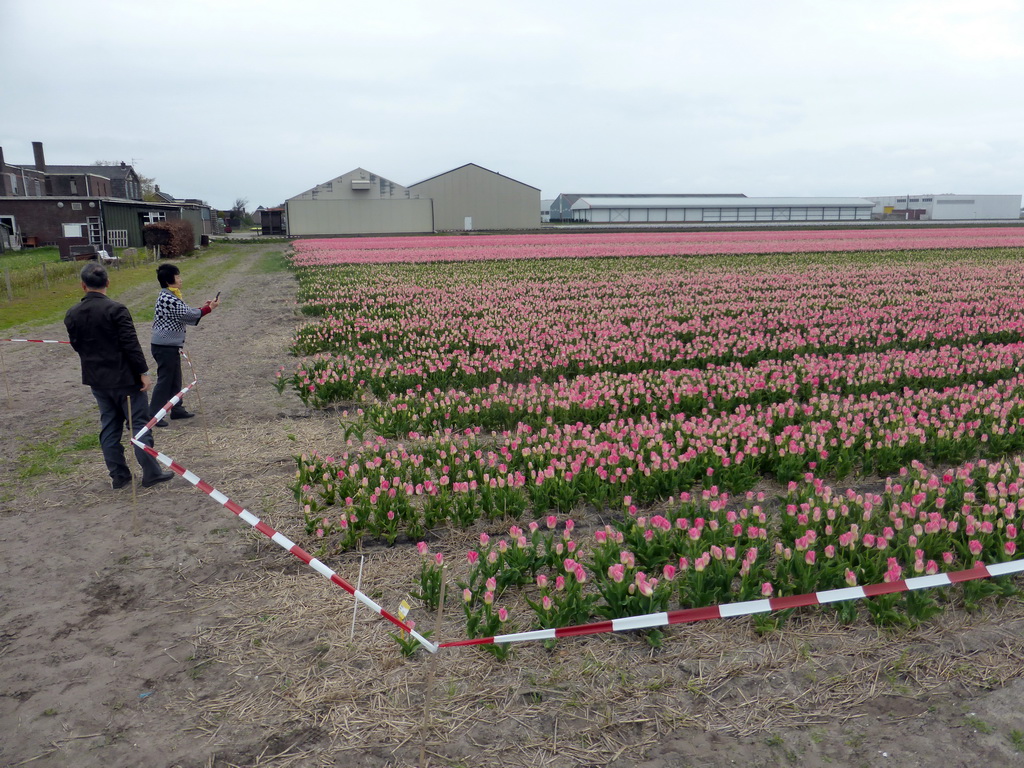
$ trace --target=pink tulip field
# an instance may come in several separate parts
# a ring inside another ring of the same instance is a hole
[[[796,253],[807,252],[888,251],[931,249],[1021,247],[1024,243],[1024,231],[1017,227],[958,228],[941,229],[895,228],[755,231],[598,233],[523,235],[484,235],[356,238],[333,240],[299,240],[294,245],[296,266],[328,266],[344,264],[424,263],[462,261],[488,261],[512,259],[543,259],[662,256],[671,255]]]
[[[1024,228],[372,238],[296,242],[294,259],[307,323],[295,336],[296,366],[278,373],[278,389],[292,388],[308,406],[347,408],[342,447],[297,457],[296,493],[314,546],[322,557],[376,539],[389,544],[418,541],[423,564],[415,593],[430,609],[437,605],[444,566],[451,567],[470,638],[654,612],[875,583],[1013,559],[1024,543],[1016,513],[1024,495],[1024,311]],[[862,615],[884,625],[923,622],[953,599],[972,606],[987,595],[1013,593],[1012,578],[959,584],[955,590],[898,593],[830,607],[848,622]],[[451,528],[481,532],[473,549],[448,549],[442,532]],[[761,629],[779,625],[784,613],[751,618]],[[502,657],[510,646],[480,646]]]

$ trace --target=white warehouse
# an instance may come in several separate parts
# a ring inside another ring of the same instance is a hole
[[[295,236],[422,233],[440,231],[499,230],[533,229],[540,225],[540,190],[472,163],[465,165],[406,187],[359,167],[288,199],[285,204],[288,235]]]
[[[793,221],[855,221],[870,220],[875,203],[870,199],[851,197],[688,197],[672,196],[660,198],[655,196],[632,197],[582,196],[572,204],[573,220],[600,223],[750,222]]]
[[[895,217],[914,220],[1017,220],[1021,217],[1022,195],[998,195],[986,194],[970,195],[948,194],[921,194],[913,195],[870,197],[875,205],[874,213],[879,217]]]

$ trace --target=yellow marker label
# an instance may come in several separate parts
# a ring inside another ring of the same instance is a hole
[[[398,615],[399,619],[403,621],[408,614],[411,609],[410,605],[407,601],[403,600],[399,604]]]

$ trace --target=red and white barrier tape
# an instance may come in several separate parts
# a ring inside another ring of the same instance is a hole
[[[187,391],[197,383],[197,379],[185,387],[162,408],[132,440],[133,444],[141,449],[210,497],[330,581],[345,590],[356,599],[403,631],[407,632],[432,653],[437,652],[438,646],[425,638],[401,620],[384,609],[370,598],[343,579],[334,571],[251,513],[166,455],[141,442],[141,437],[178,403]]]
[[[793,596],[772,598],[635,616],[561,628],[546,629],[482,638],[440,643],[438,648],[545,640],[612,632],[651,628],[714,619],[736,617],[806,606],[819,605],[948,585],[978,579],[1024,572],[1024,559],[990,565],[979,565],[971,569],[912,578],[892,582],[830,590]]]
[[[311,556],[300,547],[283,535],[264,523],[255,516],[169,457],[133,438],[133,443],[164,465],[202,491],[264,535],[332,582],[347,591],[355,598],[402,630],[411,634],[417,641],[431,652],[436,652],[438,646],[432,643],[402,621],[384,609],[363,593],[351,585],[318,559]]]
[[[45,343],[50,344],[70,344],[70,341],[52,340],[25,339],[13,338],[2,338],[0,341],[15,342]]]

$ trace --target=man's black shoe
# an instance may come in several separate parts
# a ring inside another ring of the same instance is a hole
[[[175,476],[174,472],[168,470],[152,478],[143,480],[142,485],[143,487],[148,488],[170,480]]]
[[[179,419],[185,419],[192,418],[195,414],[186,410],[182,410],[177,412],[173,411],[171,412],[170,417],[172,420]]]
[[[169,427],[169,423],[164,419],[162,418],[156,422],[155,425],[157,427]]]
[[[132,478],[129,476],[128,478],[120,479],[116,479],[112,480],[112,488],[115,490],[119,490],[124,488],[131,484]]]

